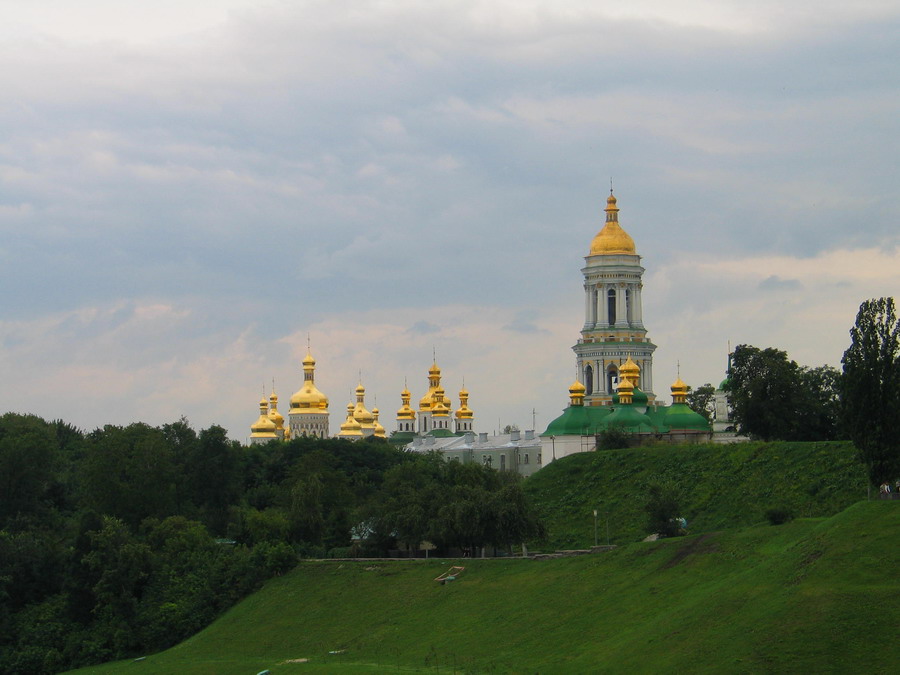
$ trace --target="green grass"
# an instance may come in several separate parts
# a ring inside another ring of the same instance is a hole
[[[646,537],[644,507],[646,486],[655,479],[673,483],[682,495],[682,515],[687,518],[692,534],[762,523],[769,508],[787,508],[797,517],[830,516],[867,496],[867,479],[863,467],[855,459],[856,451],[850,443],[800,443],[778,442],[717,445],[656,446],[575,454],[552,463],[527,480],[524,488],[535,504],[550,533],[549,541],[541,546],[549,549],[584,548],[594,543],[593,509],[599,509],[598,530],[600,543],[606,543],[606,517],[608,513],[611,543],[622,544]]]
[[[140,662],[122,662],[84,669],[78,673],[193,674],[240,675],[270,669],[274,675],[297,673],[477,672],[482,673],[659,673],[893,672],[900,659],[900,583],[897,572],[900,555],[900,502],[860,502],[830,517],[802,518],[780,526],[759,525],[656,542],[628,544],[608,553],[553,560],[468,560],[461,579],[441,587],[432,580],[454,561],[366,562],[305,562],[232,609],[207,629],[178,646]],[[307,664],[284,663],[297,658],[311,659]]]

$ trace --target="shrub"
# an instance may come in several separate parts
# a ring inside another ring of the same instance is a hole
[[[793,519],[793,514],[790,509],[783,507],[778,508],[771,508],[766,511],[765,516],[771,525],[778,525],[783,524]]]

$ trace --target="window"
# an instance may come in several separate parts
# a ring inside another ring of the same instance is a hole
[[[528,453],[525,453],[524,456],[524,464],[529,464],[529,457]]]
[[[500,456],[500,468],[501,470],[505,470],[506,466],[506,457],[503,453]]]
[[[608,317],[608,324],[612,325],[616,323],[616,290],[610,289],[607,295]]]
[[[593,392],[593,370],[591,365],[587,365],[584,370],[585,389],[586,387],[585,395],[590,396]]]

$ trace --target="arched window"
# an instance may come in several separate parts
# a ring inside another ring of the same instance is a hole
[[[615,392],[618,380],[617,374],[617,370],[615,366],[610,366],[607,372],[607,391],[611,394]]]
[[[616,290],[610,289],[607,294],[608,318],[608,323],[611,325],[616,323]]]
[[[628,322],[631,323],[633,322],[632,299],[632,294],[631,290],[625,290],[626,308],[626,317]]]
[[[591,395],[593,392],[593,384],[594,380],[593,375],[593,370],[591,365],[587,365],[584,370],[585,389],[586,387],[585,395]]]

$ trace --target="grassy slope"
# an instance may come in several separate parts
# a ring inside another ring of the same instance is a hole
[[[450,563],[435,561],[388,563],[304,563],[231,610],[213,625],[182,645],[138,663],[121,663],[85,669],[82,673],[255,673],[267,668],[277,673],[338,673],[434,670],[464,672],[580,673],[587,672],[893,672],[900,655],[895,629],[900,623],[900,585],[896,573],[900,559],[900,502],[861,502],[830,518],[807,518],[777,527],[763,525],[651,543],[634,543],[609,553],[558,560],[471,560],[460,580],[442,587],[431,580]],[[311,658],[310,664],[280,665],[286,659]],[[327,651],[342,649],[346,653],[328,657]]]
[[[768,508],[785,506],[802,517],[831,515],[866,496],[866,475],[860,464],[854,460],[855,450],[850,443],[777,443],[648,447],[577,454],[554,462],[527,480],[525,486],[550,531],[549,549],[586,547],[593,544],[593,508],[609,516],[611,542],[621,544],[644,538],[644,491],[651,480],[671,481],[682,494],[682,515],[688,519],[692,534],[761,523]],[[605,543],[605,515],[599,517],[599,541]]]

